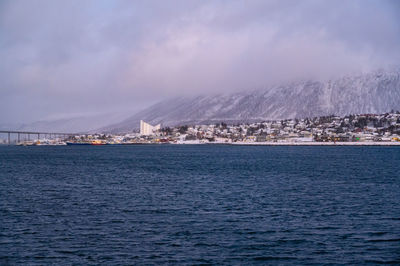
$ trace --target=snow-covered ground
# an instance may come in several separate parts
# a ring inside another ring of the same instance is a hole
[[[400,142],[234,142],[236,143],[232,143],[232,145],[259,145],[280,146],[400,146]]]
[[[205,142],[198,140],[192,140],[190,141],[179,141],[174,144],[203,144],[218,145],[222,144],[229,145],[238,145],[261,146],[400,146],[400,142]]]

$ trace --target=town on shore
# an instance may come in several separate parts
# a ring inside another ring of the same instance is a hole
[[[383,114],[368,114],[350,115],[342,117],[332,115],[312,118],[276,120],[252,123],[228,124],[223,122],[205,125],[185,125],[170,127],[153,126],[143,121],[140,122],[140,131],[123,134],[79,134],[75,136],[70,136],[66,139],[41,139],[16,143],[20,145],[121,145],[144,144],[209,144],[266,145],[400,145],[400,112],[392,112]]]

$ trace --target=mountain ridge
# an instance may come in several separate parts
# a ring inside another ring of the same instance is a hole
[[[385,71],[381,70],[364,74],[344,77],[326,81],[317,81],[311,80],[289,83],[282,85],[273,86],[263,89],[246,92],[239,92],[228,94],[218,94],[206,96],[178,97],[164,100],[149,107],[120,122],[98,129],[102,132],[127,132],[138,129],[140,119],[153,124],[160,123],[164,126],[173,126],[185,124],[203,124],[223,121],[232,123],[282,119],[311,117],[335,114],[340,115],[363,113],[384,113],[393,109],[400,110],[400,71],[396,70],[392,71]]]

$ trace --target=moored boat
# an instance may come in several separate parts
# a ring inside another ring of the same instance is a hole
[[[87,142],[68,142],[67,140],[66,144],[69,145],[91,145],[91,143]]]

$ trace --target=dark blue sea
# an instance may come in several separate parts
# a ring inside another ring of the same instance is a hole
[[[83,265],[170,264],[273,264],[400,264],[400,147],[296,147],[185,145],[144,145],[140,146],[40,146],[34,147],[0,146],[0,265],[71,264]]]

